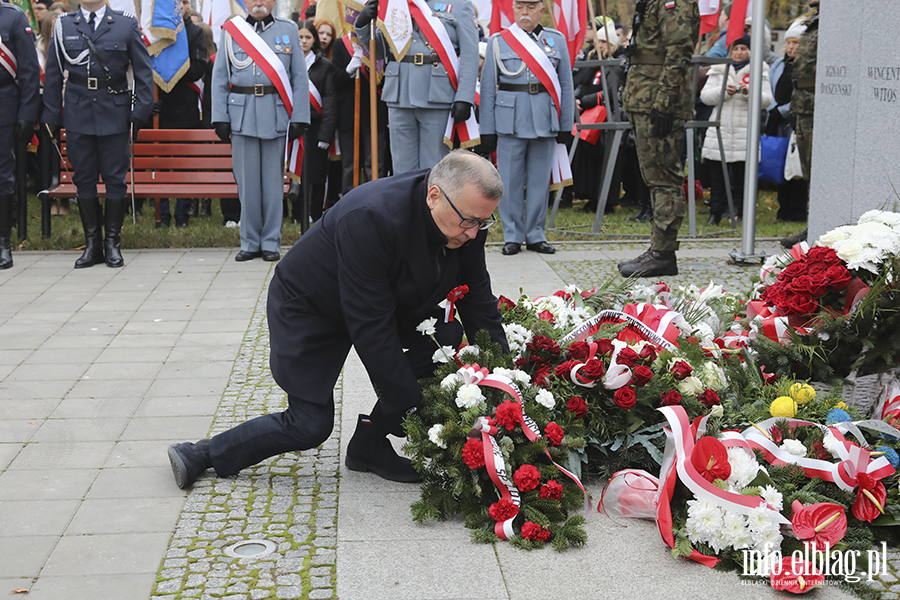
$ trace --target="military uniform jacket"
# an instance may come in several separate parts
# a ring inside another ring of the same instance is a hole
[[[17,59],[17,75],[15,81],[4,68],[0,67],[0,126],[6,126],[14,123],[18,120],[36,122],[40,99],[40,69],[34,49],[34,36],[24,12],[10,4],[0,4],[0,39]]]
[[[52,38],[45,69],[42,122],[52,125],[61,125],[66,129],[80,134],[103,136],[128,132],[130,115],[144,122],[149,120],[153,102],[153,75],[150,57],[142,38],[138,22],[133,16],[114,10],[107,6],[103,17],[92,32],[80,10],[59,16]],[[85,37],[90,38],[112,78],[125,77],[130,64],[134,77],[134,107],[132,111],[132,93],[127,92],[127,84],[116,85],[111,88],[101,87],[93,90],[73,82],[72,77],[105,79],[107,75],[94,52],[90,50]],[[64,69],[71,74],[65,86],[65,99],[62,94]],[[120,91],[125,93],[110,93],[110,89]]]
[[[680,119],[689,120],[693,115],[692,73],[690,63],[699,35],[700,18],[697,0],[647,0],[647,6],[635,40],[636,53],[633,57],[627,74],[623,97],[623,107],[627,112],[650,113],[652,108]]]
[[[565,38],[559,31],[541,27],[535,40],[534,32],[525,34],[546,54],[556,71],[561,87],[560,114],[548,91],[533,94],[526,91],[498,90],[498,84],[540,84],[538,78],[502,37],[499,33],[492,35],[489,41],[482,73],[480,105],[480,126],[482,134],[495,134],[527,139],[554,137],[561,131],[570,131],[574,125],[574,90],[572,74]]]
[[[445,67],[439,62],[418,65],[410,62],[396,62],[389,49],[384,72],[383,90],[381,98],[390,108],[410,108],[449,109],[454,102],[463,101],[475,106],[475,90],[479,67],[478,36],[472,4],[469,0],[460,0],[447,3],[428,0],[427,4],[444,26],[458,56],[458,89],[454,90]],[[413,18],[413,31],[411,45],[406,56],[420,55],[430,61],[432,56],[438,60]],[[368,49],[371,26],[356,29],[362,45]],[[375,35],[382,42],[381,47],[386,47],[380,28]]]
[[[794,88],[790,102],[790,112],[796,114],[810,115],[814,114],[815,100],[815,86],[817,62],[817,52],[819,28],[819,17],[818,12],[806,22],[807,29],[801,36],[797,53],[794,62],[793,70]]]
[[[290,122],[310,124],[309,88],[304,55],[299,44],[297,24],[289,20],[275,17],[270,21],[264,19],[258,22],[248,20],[252,26],[256,22],[256,32],[274,52],[281,61],[291,81],[293,110],[290,119],[283,101],[278,93],[256,96],[252,94],[232,93],[231,86],[273,85],[268,76],[261,70],[223,28],[212,76],[212,123],[229,122],[234,134],[265,139],[273,139],[285,136]]]

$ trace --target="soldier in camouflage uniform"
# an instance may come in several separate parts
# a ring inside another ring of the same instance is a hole
[[[816,78],[819,14],[819,0],[810,0],[809,5],[815,11],[805,22],[806,30],[801,37],[793,68],[793,89],[790,111],[793,118],[798,150],[800,157],[803,178],[809,183],[810,177]],[[783,246],[789,248],[798,243],[807,239],[808,230],[804,229],[801,233],[783,238],[781,242]]]
[[[618,265],[621,275],[643,277],[678,274],[675,252],[678,248],[677,235],[686,211],[683,189],[683,166],[681,155],[685,122],[693,117],[693,100],[690,61],[699,36],[700,15],[697,0],[639,0],[636,6],[632,42],[629,48],[629,65],[623,96],[623,107],[628,112],[635,138],[638,157],[643,178],[651,191],[653,216],[650,248],[638,257]]]

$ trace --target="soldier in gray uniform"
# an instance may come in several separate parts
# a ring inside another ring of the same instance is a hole
[[[42,120],[56,137],[61,125],[66,129],[68,156],[74,167],[73,181],[77,188],[79,207],[86,242],[84,255],[75,262],[75,268],[85,268],[104,262],[110,267],[121,267],[124,263],[120,250],[120,235],[127,204],[126,176],[129,166],[129,130],[133,136],[148,122],[153,104],[153,75],[150,58],[142,38],[138,22],[133,15],[113,10],[102,0],[82,0],[80,9],[61,16],[56,21],[46,64],[43,99],[44,105]],[[100,175],[106,187],[105,210],[101,211],[97,188]],[[134,89],[129,91],[126,75],[130,65],[133,71]],[[63,71],[69,71],[63,100]],[[101,241],[101,220],[105,230],[105,240]]]
[[[499,207],[504,236],[503,255],[514,255],[520,251],[523,237],[528,250],[548,254],[556,250],[546,242],[545,229],[548,190],[550,185],[556,144],[570,142],[574,119],[574,92],[571,67],[565,38],[559,31],[542,27],[539,20],[545,6],[538,0],[516,0],[513,5],[517,25],[550,61],[556,72],[561,88],[559,113],[549,93],[525,62],[498,32],[489,39],[482,75],[480,108],[482,151],[488,153],[496,149],[498,169],[504,184],[504,195]]]
[[[271,48],[286,70],[292,90],[292,113],[289,117],[284,103],[272,81],[231,36],[223,28],[219,45],[219,57],[213,69],[211,94],[212,102],[212,122],[218,136],[224,141],[231,141],[234,174],[241,203],[241,251],[234,257],[238,262],[260,257],[267,261],[277,261],[280,257],[286,132],[290,143],[301,137],[310,121],[309,89],[304,56],[299,44],[297,23],[272,16],[275,0],[249,0],[245,3],[248,13],[247,22],[261,39]]]
[[[469,0],[442,2],[427,0],[427,4],[443,25],[458,55],[458,88],[454,90],[446,69],[414,20],[411,46],[399,63],[389,51],[382,50],[385,45],[382,31],[378,30],[376,36],[381,43],[378,48],[378,58],[387,53],[382,100],[387,104],[390,130],[391,156],[394,174],[434,167],[450,150],[443,140],[449,114],[456,123],[466,122],[475,103],[475,91],[479,65],[478,37],[473,8]],[[369,24],[377,16],[378,0],[369,0],[360,13],[356,22],[356,30],[362,44],[367,48],[371,35]]]
[[[15,185],[16,146],[31,138],[38,111],[40,80],[40,69],[34,49],[34,36],[24,12],[10,4],[0,4],[0,269],[7,269],[13,266],[10,243]]]

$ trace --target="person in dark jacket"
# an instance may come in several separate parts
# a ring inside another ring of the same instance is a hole
[[[485,263],[484,244],[504,187],[493,164],[469,151],[455,149],[430,170],[414,171],[372,182],[350,192],[301,237],[276,268],[268,293],[267,313],[271,345],[270,364],[274,380],[288,393],[287,411],[258,417],[205,441],[170,445],[168,452],[177,486],[187,488],[210,466],[222,478],[274,455],[317,447],[330,436],[334,421],[333,389],[352,345],[358,354],[376,390],[378,400],[369,415],[360,415],[344,461],[350,470],[371,471],[391,481],[414,482],[421,479],[408,460],[397,455],[386,435],[403,436],[402,420],[422,402],[418,379],[433,376],[435,343],[416,329],[425,319],[434,318],[434,339],[438,344],[459,347],[464,330],[469,340],[482,329],[508,353],[508,345]],[[468,285],[468,292],[456,303],[462,322],[446,321],[438,304],[458,286]]]

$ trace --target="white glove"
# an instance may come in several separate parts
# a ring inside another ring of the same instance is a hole
[[[345,70],[349,75],[353,76],[357,70],[363,66],[362,60],[359,53],[355,53],[352,58]]]
[[[317,145],[320,150],[328,150],[330,146],[329,142],[319,141]]]

